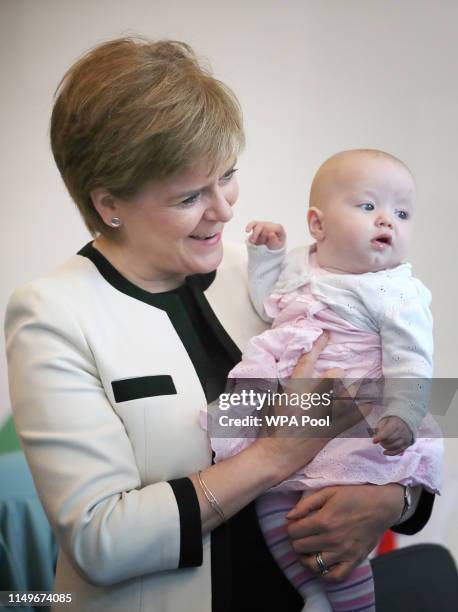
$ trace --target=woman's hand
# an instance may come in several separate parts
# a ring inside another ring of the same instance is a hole
[[[376,545],[379,539],[386,529],[395,524],[402,512],[404,499],[402,486],[395,484],[385,485],[364,485],[328,487],[301,499],[296,506],[287,516],[290,522],[288,528],[294,550],[300,555],[302,563],[315,574],[319,574],[315,554],[320,551],[323,560],[330,569],[328,573],[322,576],[324,580],[332,582],[344,579],[368,554]]]
[[[321,437],[311,437],[318,435],[309,429],[299,430],[299,434],[292,438],[285,427],[266,431],[244,450],[204,470],[202,476],[207,486],[217,499],[227,518],[311,461],[332,437],[351,426],[361,418],[361,414],[352,401],[338,401],[331,411],[334,425],[327,430],[321,428]],[[328,341],[328,335],[325,331],[314,344],[311,351],[300,358],[288,382],[293,386],[297,385],[294,392],[322,392],[325,388],[329,389],[333,388],[334,381],[327,378],[342,377],[344,372],[338,369],[327,371],[322,381],[310,381],[313,375],[315,363]],[[220,524],[221,518],[210,505],[199,483],[197,475],[193,474],[190,478],[194,484],[200,504],[203,534]],[[329,407],[320,405],[312,410],[314,416],[318,416],[330,411]],[[338,395],[345,396],[344,391]],[[297,408],[300,413],[305,412]]]
[[[330,416],[330,424],[318,427],[281,425],[265,427],[261,435],[254,444],[261,445],[268,454],[267,460],[272,461],[277,470],[278,483],[312,460],[328,441],[359,422],[363,418],[363,414],[353,401],[353,392],[343,388],[339,392],[339,401],[334,403],[319,403],[305,411],[290,400],[286,406],[268,406],[270,415],[296,416],[300,425],[305,414],[312,419],[322,419]],[[344,371],[337,368],[327,371],[320,381],[312,381],[316,361],[325,347],[329,339],[328,332],[323,332],[313,345],[312,350],[300,358],[293,371],[290,379],[281,383],[288,395],[318,394],[322,397],[328,393],[332,393],[335,379],[344,377]]]

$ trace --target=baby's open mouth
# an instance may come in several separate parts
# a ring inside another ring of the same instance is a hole
[[[371,240],[371,243],[376,249],[381,250],[385,249],[387,247],[392,245],[392,236],[388,234],[382,234]]]

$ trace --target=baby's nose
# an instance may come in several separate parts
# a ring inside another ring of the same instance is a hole
[[[391,229],[392,229],[393,225],[393,223],[391,219],[388,215],[380,215],[377,219],[376,223],[378,227],[387,227]]]

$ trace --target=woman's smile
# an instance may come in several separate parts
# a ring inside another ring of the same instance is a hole
[[[216,245],[221,240],[221,236],[222,232],[212,233],[214,234],[202,235],[193,235],[189,237],[198,242],[200,246],[209,247]]]

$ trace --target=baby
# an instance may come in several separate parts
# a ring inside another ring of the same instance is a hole
[[[340,611],[375,610],[373,583],[369,560],[365,561],[340,585],[319,581],[302,566],[287,537],[287,509],[295,506],[300,497],[325,486],[395,482],[405,486],[420,485],[437,494],[440,488],[442,443],[439,438],[434,439],[424,419],[427,403],[418,391],[432,376],[432,319],[429,307],[431,294],[419,280],[412,276],[410,264],[404,262],[411,237],[415,202],[415,183],[405,164],[390,154],[374,150],[352,150],[335,154],[320,167],[313,181],[307,218],[309,230],[316,243],[309,249],[299,248],[285,255],[285,232],[281,225],[253,220],[246,228],[251,234],[248,242],[250,291],[254,306],[263,319],[272,323],[272,328],[249,341],[240,363],[228,375],[233,378],[285,379],[290,376],[300,356],[308,351],[325,329],[329,334],[329,341],[316,363],[314,376],[318,377],[331,368],[341,367],[348,379],[385,379],[384,394],[390,400],[374,406],[368,423],[374,428],[372,440],[365,428],[355,437],[335,437],[307,466],[258,500],[257,509],[261,527],[272,554],[288,578],[306,600],[319,588],[324,588],[332,608]],[[251,444],[250,439],[215,438],[211,439],[217,462]],[[316,561],[323,574],[327,571],[326,553],[316,554]],[[418,380],[417,388],[398,384],[401,378]]]

